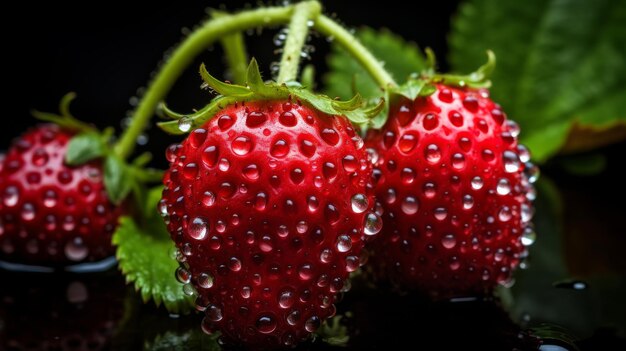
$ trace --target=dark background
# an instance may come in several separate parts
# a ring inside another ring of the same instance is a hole
[[[129,99],[135,96],[138,88],[145,86],[164,53],[183,38],[183,28],[191,28],[207,17],[205,9],[225,3],[228,10],[242,9],[249,1],[184,1],[166,2],[162,5],[140,6],[131,0],[123,4],[99,1],[75,2],[48,2],[38,5],[28,2],[15,3],[15,10],[3,11],[5,16],[19,18],[17,27],[2,20],[3,46],[3,82],[9,93],[4,94],[0,150],[6,150],[11,139],[36,122],[30,115],[31,108],[56,112],[59,99],[70,90],[79,94],[72,106],[73,115],[102,127],[110,125],[119,129],[120,123],[131,108]],[[411,11],[407,2],[399,0],[385,0],[383,7],[380,2],[367,3],[362,1],[324,1],[325,13],[335,13],[347,26],[355,28],[366,25],[376,28],[386,27],[423,47],[429,46],[434,49],[445,69],[446,41],[450,19],[457,6],[456,1],[438,1],[422,6],[419,12]],[[206,51],[176,84],[167,100],[169,105],[180,112],[203,106],[209,99],[208,93],[199,90],[200,80],[196,72],[201,62],[207,62],[210,71],[219,77],[223,67],[221,48],[217,45],[212,51]],[[280,60],[272,40],[275,30],[269,30],[260,37],[248,36],[249,53],[257,57],[266,76],[271,62]],[[316,51],[313,55],[313,62],[321,73],[324,69],[328,44],[320,38],[313,41]],[[152,150],[161,150],[175,139],[153,128],[149,133]],[[164,159],[155,151],[157,160]]]

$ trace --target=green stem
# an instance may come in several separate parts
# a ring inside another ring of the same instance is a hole
[[[289,22],[294,11],[294,6],[274,7],[260,8],[209,20],[201,27],[195,31],[178,47],[170,58],[161,69],[146,91],[132,117],[132,123],[124,132],[115,146],[115,153],[121,158],[126,158],[133,152],[137,138],[143,131],[159,104],[165,97],[177,79],[199,53],[219,39],[225,36],[257,27],[285,24]],[[324,35],[332,37],[358,61],[378,83],[383,88],[397,85],[381,64],[353,35],[326,16],[319,15],[314,24],[314,28]]]
[[[376,59],[370,51],[366,48],[348,31],[329,17],[322,15],[315,20],[314,28],[322,34],[326,36],[331,37],[359,62],[379,85],[384,91],[389,87],[397,86],[397,84],[388,72],[384,68],[381,62]]]
[[[297,79],[302,49],[306,41],[309,29],[308,22],[318,17],[321,12],[321,5],[316,1],[307,1],[295,4],[294,12],[289,25],[287,38],[284,46],[280,64],[280,69],[277,80],[278,83],[283,83]]]
[[[238,84],[245,84],[248,61],[248,59],[242,32],[238,32],[224,37],[221,41],[225,54],[227,63],[232,75],[233,83]]]
[[[124,132],[115,146],[115,153],[122,158],[126,158],[132,153],[136,143],[136,139],[143,131],[150,118],[154,114],[156,107],[164,98],[176,80],[200,52],[220,38],[226,35],[261,26],[269,26],[287,23],[291,17],[294,7],[289,7],[274,7],[260,8],[214,19],[207,22],[201,27],[190,35],[175,51],[171,57],[165,64],[149,87],[137,108],[133,113],[131,125]]]

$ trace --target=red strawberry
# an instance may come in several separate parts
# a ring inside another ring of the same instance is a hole
[[[281,99],[227,105],[200,128],[193,131],[185,141],[168,149],[170,167],[165,176],[161,211],[166,215],[170,233],[181,253],[182,267],[176,272],[180,281],[192,283],[198,293],[197,305],[207,313],[202,326],[207,331],[220,330],[227,339],[236,344],[258,348],[291,346],[306,338],[327,318],[333,316],[338,293],[348,288],[347,280],[350,272],[355,271],[364,259],[361,252],[365,238],[378,232],[382,223],[375,213],[371,170],[362,141],[346,118],[321,112],[307,103]]]
[[[531,224],[532,209],[529,199],[535,195],[525,171],[533,172],[535,168],[530,163],[528,150],[516,142],[519,128],[515,122],[508,120],[501,108],[490,99],[486,89],[459,88],[437,84],[434,94],[418,97],[412,101],[402,96],[391,105],[388,119],[382,131],[370,133],[366,144],[379,152],[375,172],[380,178],[377,184],[376,194],[384,209],[385,233],[373,244],[375,269],[401,287],[418,290],[436,296],[453,296],[480,293],[510,281],[512,273],[526,253],[522,236],[534,235]]]
[[[76,167],[69,167],[64,162],[67,146],[73,134],[54,125],[47,124],[33,128],[14,141],[6,156],[0,169],[0,260],[18,263],[41,265],[62,265],[99,260],[113,255],[114,251],[110,242],[111,236],[117,222],[119,211],[108,199],[103,184],[100,162],[92,162]]]

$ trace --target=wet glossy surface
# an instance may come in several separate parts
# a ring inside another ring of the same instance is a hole
[[[352,289],[339,304],[338,314],[349,314],[343,320],[351,336],[347,349],[417,349],[426,345],[436,345],[438,349],[529,350],[617,350],[625,348],[626,316],[624,298],[626,294],[626,260],[622,250],[626,245],[626,225],[623,221],[624,206],[618,202],[611,205],[608,194],[617,199],[625,199],[624,188],[617,183],[619,173],[610,169],[606,175],[584,178],[570,176],[555,172],[544,177],[538,184],[537,212],[535,221],[538,237],[531,249],[527,269],[517,271],[515,284],[511,289],[499,291],[499,299],[462,299],[433,303],[413,294],[397,295],[381,287],[375,291],[360,279],[354,280]],[[0,272],[0,350],[122,350],[219,349],[217,342],[200,331],[201,315],[182,317],[168,315],[165,309],[143,304],[132,288],[125,286],[123,279],[114,269],[103,273],[75,274]],[[328,345],[318,339],[315,343],[302,345],[298,349],[346,349]],[[555,179],[559,180],[558,187],[551,186]]]

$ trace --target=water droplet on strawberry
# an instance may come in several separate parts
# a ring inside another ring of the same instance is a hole
[[[201,240],[205,238],[208,232],[208,227],[209,227],[208,223],[205,218],[200,217],[196,217],[191,220],[188,226],[188,233],[190,237],[197,240]]]
[[[503,160],[505,171],[508,173],[514,173],[520,170],[520,161],[518,156],[515,152],[508,150],[507,150],[503,152]]]
[[[255,180],[259,178],[260,174],[258,166],[255,164],[250,164],[246,166],[245,166],[243,170],[243,174],[247,179],[251,180]]]
[[[289,290],[284,290],[279,294],[278,299],[278,301],[281,308],[285,309],[290,308],[293,304],[295,300],[295,297],[293,291]]]
[[[406,196],[408,197],[405,197],[401,205],[401,208],[404,213],[408,215],[412,215],[416,213],[417,213],[418,207],[418,201],[416,197],[410,196]]]
[[[366,215],[366,216],[364,224],[364,234],[369,236],[378,234],[382,228],[383,224],[383,222],[381,218],[375,213],[371,212]]]
[[[438,146],[434,144],[429,144],[426,149],[425,152],[425,156],[427,161],[434,164],[439,162],[441,158],[441,154],[440,150]]]
[[[261,192],[256,195],[256,196],[254,205],[257,210],[261,211],[265,209],[267,204],[267,196],[265,193]]]
[[[294,184],[301,184],[304,179],[304,172],[299,168],[295,168],[291,170],[290,174],[290,178]]]
[[[322,172],[324,176],[327,180],[331,182],[335,179],[337,175],[337,171],[336,167],[333,163],[329,162],[325,162],[322,168]]]
[[[287,142],[283,139],[279,139],[271,146],[270,150],[270,154],[275,157],[282,157],[286,156],[289,151],[289,146]]]
[[[218,322],[223,319],[223,316],[221,308],[213,304],[209,304],[211,305],[208,305],[206,310],[205,312],[206,316],[210,321],[214,322]]]
[[[313,213],[315,213],[317,210],[319,206],[319,202],[317,198],[314,196],[309,196],[307,199],[307,203],[309,211]]]
[[[518,124],[515,121],[511,120],[507,120],[506,125],[508,129],[508,131],[514,139],[515,138],[520,135],[520,128]]]
[[[404,184],[411,184],[415,179],[415,172],[410,168],[403,168],[401,172],[401,179]]]
[[[49,159],[48,155],[44,149],[38,148],[33,153],[32,158],[32,162],[35,166],[39,166],[40,167],[46,165]]]
[[[447,249],[451,249],[455,247],[456,245],[456,237],[452,234],[447,234],[443,236],[442,241],[442,245]]]
[[[87,247],[84,243],[82,238],[76,236],[75,238],[67,242],[64,249],[65,256],[72,261],[80,261],[84,259],[88,256],[89,249]]]
[[[300,319],[301,314],[300,313],[298,310],[293,310],[288,314],[287,319],[288,324],[293,326],[297,324]]]
[[[342,160],[342,164],[345,171],[350,173],[356,171],[358,168],[358,162],[354,156],[352,155],[346,155]]]
[[[356,213],[362,213],[366,211],[364,210],[367,210],[369,204],[368,203],[367,197],[363,194],[356,194],[352,196],[351,201],[352,211]]]
[[[425,130],[430,131],[434,129],[438,126],[439,123],[437,115],[433,113],[429,113],[424,116],[423,121],[423,123],[422,121]]]
[[[3,202],[5,206],[10,207],[12,207],[16,206],[19,200],[19,191],[17,187],[15,186],[8,186],[5,190],[3,198]]]
[[[464,209],[468,210],[472,208],[474,204],[474,199],[471,195],[467,194],[465,195],[464,195],[462,200],[463,206]]]
[[[446,208],[442,207],[439,207],[434,209],[433,214],[436,219],[440,221],[442,221],[446,219],[448,213]]]
[[[438,94],[438,98],[443,102],[449,103],[453,101],[453,95],[450,89],[441,89]]]
[[[198,128],[191,132],[189,136],[190,145],[194,148],[198,148],[203,144],[206,139],[207,135],[207,133],[206,129],[200,128]]]
[[[506,222],[508,221],[512,218],[512,214],[511,209],[507,206],[503,206],[498,213],[498,219],[502,222]]]
[[[386,195],[385,199],[388,204],[391,204],[395,202],[396,200],[396,193],[395,189],[391,188],[389,188],[386,193]]]
[[[312,316],[312,317],[308,319],[305,323],[305,329],[309,332],[315,332],[319,327],[321,322],[318,316]]]
[[[201,156],[203,162],[206,166],[210,168],[214,166],[217,162],[218,156],[218,148],[215,146],[211,145],[204,149],[204,150]],[[220,169],[222,168],[220,164]]]
[[[191,274],[189,271],[182,267],[178,267],[175,272],[176,278],[180,283],[185,284],[189,283],[191,280]]]
[[[339,252],[345,252],[349,251],[352,247],[352,242],[349,236],[347,235],[340,235],[337,239],[336,243],[336,247]]]
[[[183,169],[183,175],[188,179],[194,179],[198,174],[198,168],[196,164],[194,163],[187,163]]]
[[[472,112],[476,112],[479,106],[478,100],[476,97],[472,96],[466,96],[463,100],[463,105],[468,111]]]
[[[395,142],[396,138],[396,136],[394,132],[390,131],[386,131],[384,135],[383,140],[384,146],[388,149],[392,148]]]
[[[530,246],[531,245],[535,242],[536,238],[536,234],[532,227],[528,226],[524,228],[521,240],[522,245],[526,246]]]
[[[511,187],[509,181],[505,178],[501,178],[500,180],[499,178],[496,188],[496,192],[500,195],[506,195],[510,193],[511,189]]]
[[[488,149],[484,149],[481,154],[481,158],[482,157],[484,161],[489,162],[493,161],[495,158],[494,152],[492,150]]]
[[[267,120],[267,116],[265,113],[258,111],[253,111],[248,114],[246,120],[246,126],[250,128],[255,128],[260,126],[266,122]]]
[[[230,116],[226,115],[223,115],[218,118],[217,124],[221,131],[225,131],[231,127],[235,123],[235,119]]]
[[[197,282],[198,280],[198,285],[203,288],[208,289],[212,287],[214,283],[214,276],[209,273],[201,273],[198,277]]]
[[[228,267],[231,271],[236,272],[240,271],[242,267],[242,262],[236,257],[232,257],[229,259],[228,266]]]
[[[243,156],[247,154],[252,150],[253,146],[253,144],[250,138],[246,136],[239,136],[232,141],[231,147],[234,153],[240,156]]]
[[[465,157],[460,153],[456,153],[452,155],[452,157],[451,164],[452,162],[452,167],[459,170],[464,168],[465,166]]]
[[[24,203],[21,210],[21,218],[25,221],[30,221],[34,219],[35,217],[35,208],[33,204],[31,203]]]
[[[295,115],[291,112],[287,111],[280,114],[279,118],[279,122],[285,126],[289,127],[293,127],[297,124],[297,120]]]
[[[339,135],[336,130],[335,130],[331,128],[324,128],[324,129],[320,131],[321,138],[328,144],[332,146],[336,145],[339,141]]]

